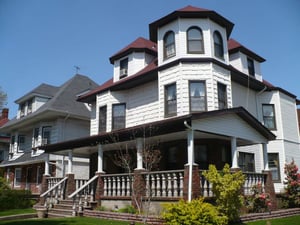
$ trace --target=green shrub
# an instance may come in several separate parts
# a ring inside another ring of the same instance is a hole
[[[32,206],[34,202],[31,199],[31,193],[30,191],[22,190],[1,190],[0,195],[0,210],[15,209],[20,209],[33,207]]]
[[[137,210],[131,205],[129,205],[123,208],[121,208],[117,211],[123,213],[128,213],[133,214],[137,213]]]
[[[8,182],[2,177],[0,177],[0,192],[4,190],[9,190],[10,188]]]
[[[240,214],[240,210],[243,204],[243,197],[241,192],[245,179],[242,171],[232,173],[228,164],[226,164],[221,172],[218,172],[215,165],[210,165],[209,170],[204,172],[203,174],[208,181],[212,184],[212,190],[216,198],[217,207],[220,212],[224,214],[228,217],[229,221],[234,222],[239,220]]]
[[[218,210],[212,205],[203,201],[203,197],[198,199],[195,199],[190,202],[187,202],[181,199],[178,203],[168,204],[164,205],[164,210],[162,214],[162,218],[166,221],[166,224],[173,225],[224,225],[228,223],[228,220],[226,216],[220,214]]]

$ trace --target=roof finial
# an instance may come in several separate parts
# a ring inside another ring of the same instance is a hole
[[[76,74],[78,74],[78,72],[80,69],[80,67],[78,66],[74,66],[74,67],[76,70]]]

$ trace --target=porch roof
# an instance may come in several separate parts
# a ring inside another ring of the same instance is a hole
[[[97,151],[96,145],[101,144],[105,146],[113,146],[113,144],[125,142],[133,142],[136,138],[141,137],[151,138],[160,137],[169,138],[172,134],[174,139],[183,137],[177,134],[185,134],[187,128],[185,124],[186,123],[190,125],[197,122],[206,120],[208,117],[214,120],[217,118],[224,117],[230,115],[235,115],[231,118],[240,118],[237,122],[242,126],[246,125],[249,127],[254,128],[250,131],[256,132],[259,136],[264,138],[266,141],[275,139],[275,135],[271,132],[246,110],[242,107],[220,110],[197,113],[187,115],[163,120],[114,131],[102,133],[95,135],[57,143],[37,147],[40,149],[44,149],[46,153],[51,153],[67,155],[68,150],[76,150],[74,155],[81,156],[86,156]],[[196,126],[197,134],[200,137],[200,133],[207,138],[212,138],[218,136],[222,136],[223,138],[227,138],[231,136],[231,134],[216,133],[212,133],[208,130],[197,130]],[[241,140],[241,145],[246,143],[249,144],[254,144],[250,141],[245,143],[245,140]],[[234,130],[237,135],[240,131]],[[243,121],[243,123],[239,122],[239,121]]]

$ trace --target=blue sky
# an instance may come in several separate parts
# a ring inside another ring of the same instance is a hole
[[[36,0],[0,0],[0,86],[8,96],[8,106],[10,110],[10,119],[16,115],[17,107],[14,101],[42,83],[59,86],[72,77],[76,72],[75,65],[80,67],[79,73],[86,75],[99,84],[103,83],[112,76],[113,68],[108,58],[138,37],[149,38],[148,24],[176,10],[189,5],[214,10],[235,24],[231,37],[267,60],[262,65],[263,78],[275,85],[281,87],[294,94],[300,99],[300,0],[253,0],[249,1],[235,0],[159,0],[148,1],[142,0]]]

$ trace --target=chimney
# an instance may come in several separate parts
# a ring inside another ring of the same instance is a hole
[[[9,109],[8,108],[4,108],[3,107],[2,112],[0,119],[8,119],[8,118]]]

